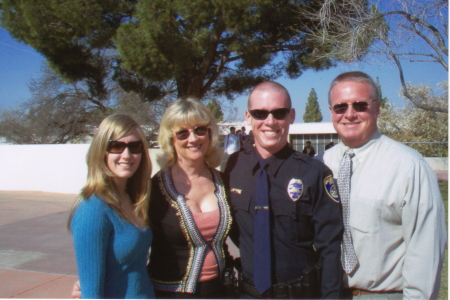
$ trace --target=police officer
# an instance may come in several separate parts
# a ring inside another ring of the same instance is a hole
[[[241,256],[243,281],[241,285],[244,296],[256,298],[339,298],[342,277],[340,257],[340,244],[342,233],[342,220],[338,195],[331,171],[322,163],[293,149],[288,143],[288,131],[295,118],[295,111],[291,106],[290,93],[281,85],[271,81],[260,83],[251,91],[248,101],[248,109],[245,113],[247,123],[252,126],[255,142],[255,147],[248,146],[231,156],[224,173],[229,177],[231,202],[239,229],[239,237],[238,244]],[[260,225],[261,216],[260,212],[268,212],[267,225]],[[268,204],[259,204],[264,195],[268,195]],[[268,239],[268,246],[261,246],[261,239]],[[269,271],[267,280],[260,277]],[[263,182],[261,178],[267,178],[267,183]],[[264,226],[268,226],[266,230],[260,230]]]

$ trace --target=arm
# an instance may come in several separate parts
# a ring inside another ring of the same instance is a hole
[[[405,281],[403,291],[404,297],[410,299],[436,299],[439,291],[442,266],[447,238],[445,226],[445,212],[438,185],[436,176],[427,163],[423,159],[416,162],[410,171],[406,180],[406,192],[403,202],[402,221],[403,235],[406,246],[402,275]]]
[[[110,224],[104,211],[105,204],[99,203],[99,199],[89,199],[91,200],[81,202],[76,211],[71,225],[74,243],[79,278],[83,298],[104,298],[105,264],[106,256],[106,252],[110,231]]]
[[[342,286],[341,246],[343,228],[343,224],[339,198],[334,199],[327,193],[327,189],[331,191],[332,184],[334,184],[331,171],[328,170],[322,174],[321,182],[318,182],[317,189],[317,200],[313,213],[313,220],[315,232],[314,245],[319,254],[322,261],[322,284],[321,288],[322,298],[339,299]]]

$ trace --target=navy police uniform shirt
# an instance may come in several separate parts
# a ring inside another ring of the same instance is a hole
[[[293,149],[287,144],[282,150],[267,159],[268,166],[267,171],[269,178],[269,198],[271,218],[272,260],[272,283],[282,283],[301,278],[303,269],[314,264],[321,258],[323,263],[321,292],[323,298],[339,298],[342,279],[342,270],[340,258],[340,246],[343,228],[339,196],[330,169],[321,162]],[[253,227],[256,177],[261,157],[255,148],[247,145],[245,149],[233,154],[228,160],[225,173],[229,180],[230,194],[231,203],[239,230],[239,245],[244,278],[253,279]]]

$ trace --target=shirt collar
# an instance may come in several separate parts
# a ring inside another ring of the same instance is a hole
[[[356,164],[362,161],[367,153],[372,149],[375,144],[379,139],[382,135],[377,128],[376,130],[370,139],[364,144],[358,147],[354,148],[352,148],[355,154],[355,157],[351,160],[355,160]],[[340,156],[343,156],[345,152],[349,147],[347,147],[344,143],[340,143],[339,146],[340,146],[339,150],[340,154]]]
[[[268,164],[268,169],[271,171],[269,172],[275,175],[276,172],[285,160],[290,157],[293,152],[295,152],[291,146],[287,142],[286,145],[279,151],[266,159]],[[253,166],[253,172],[256,172],[259,168],[259,160],[262,159],[262,158],[258,152],[255,147],[251,147],[254,149],[248,150],[252,151],[247,153],[252,153],[251,158],[250,164]]]

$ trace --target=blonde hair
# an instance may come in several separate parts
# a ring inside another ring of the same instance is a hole
[[[69,219],[69,231],[71,221],[76,210],[81,201],[89,199],[93,195],[101,199],[113,209],[124,219],[128,220],[120,206],[120,193],[114,181],[115,176],[109,169],[106,162],[106,150],[110,140],[117,140],[128,135],[134,130],[136,130],[143,144],[143,151],[141,155],[140,165],[134,174],[127,181],[126,189],[135,207],[135,213],[149,224],[148,212],[150,197],[151,162],[148,151],[148,144],[144,134],[140,126],[134,119],[129,116],[120,114],[114,114],[105,118],[101,123],[96,134],[94,136],[86,157],[88,169],[87,181],[81,191],[79,196],[72,209]]]
[[[176,163],[177,156],[173,144],[173,140],[174,132],[179,130],[184,126],[205,125],[209,126],[209,133],[210,143],[205,156],[205,161],[208,167],[215,168],[220,164],[221,160],[222,152],[219,146],[219,131],[218,126],[214,118],[208,108],[204,105],[196,98],[191,96],[183,99],[181,98],[174,102],[166,111],[161,121],[158,140],[160,147],[163,151],[163,155],[159,157],[158,161],[162,168],[171,166]]]

